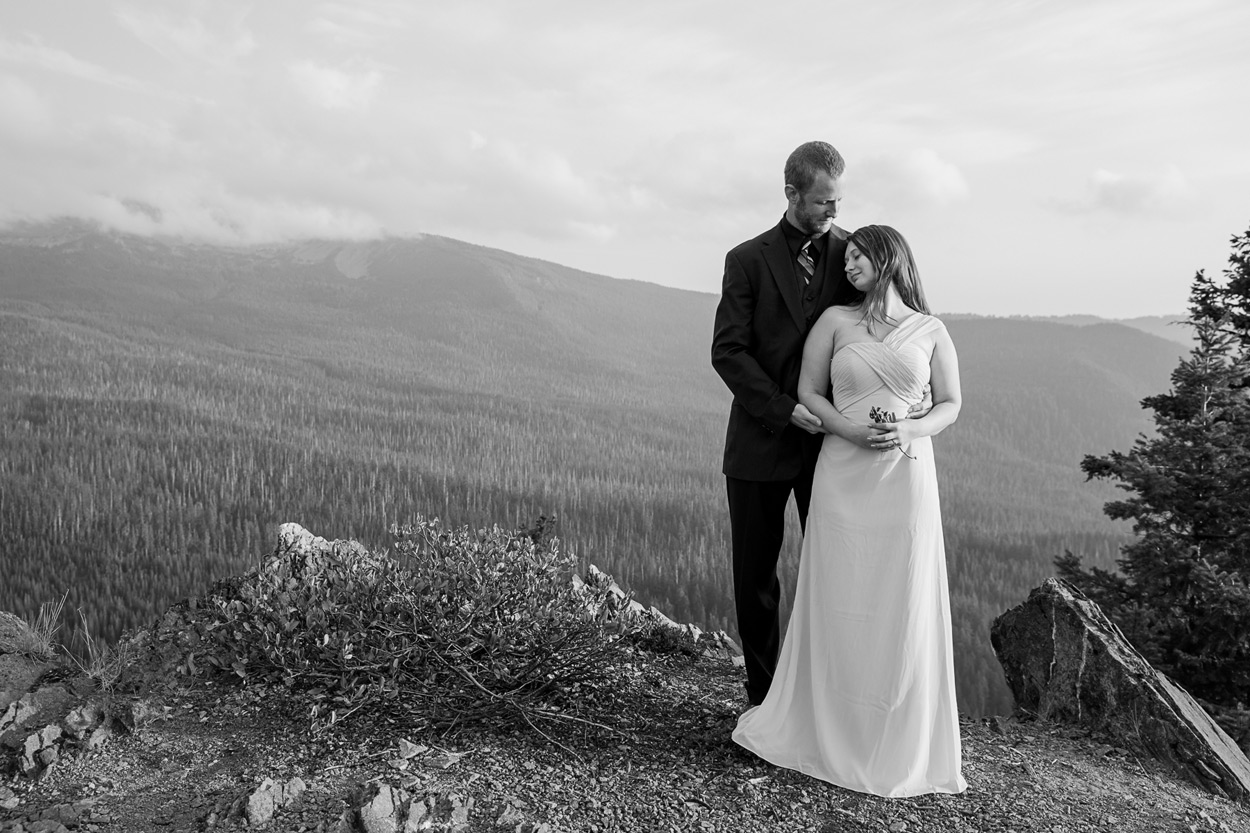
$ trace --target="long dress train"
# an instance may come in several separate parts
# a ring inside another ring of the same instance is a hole
[[[864,449],[831,434],[825,438],[816,469],[794,603],[772,686],[763,704],[742,714],[732,739],[768,761],[850,789],[885,796],[908,796],[933,792],[958,793],[967,788],[961,773],[961,750],[955,694],[945,556],[932,445],[928,437],[887,452]],[[917,313],[907,318],[880,342],[850,344],[838,350],[830,362],[833,406],[853,420],[868,423],[873,407],[904,417],[928,381],[933,331],[944,326],[934,317]]]

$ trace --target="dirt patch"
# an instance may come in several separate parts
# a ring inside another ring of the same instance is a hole
[[[1079,729],[1011,720],[962,721],[967,793],[889,800],[855,793],[762,762],[729,741],[738,713],[745,708],[739,670],[716,658],[638,654],[618,692],[531,726],[523,722],[433,733],[399,702],[386,709],[362,710],[332,730],[314,733],[300,699],[274,691],[186,677],[146,692],[157,704],[149,721],[96,752],[65,756],[35,783],[16,777],[4,782],[17,806],[0,811],[0,831],[30,829],[37,821],[90,831],[207,831],[247,829],[245,800],[265,780],[301,778],[308,789],[262,828],[275,831],[337,831],[359,829],[355,811],[372,784],[385,783],[432,807],[460,807],[463,831],[535,830],[566,831],[891,831],[1044,831],[1051,833],[1101,830],[1250,832],[1250,811],[1178,781],[1152,761],[1141,759]],[[451,817],[434,809],[425,818],[431,829],[450,829]],[[400,751],[400,739],[416,745]]]

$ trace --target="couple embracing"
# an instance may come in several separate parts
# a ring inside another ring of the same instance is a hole
[[[857,791],[895,797],[963,790],[945,558],[931,437],[955,421],[961,402],[956,352],[942,322],[930,315],[910,248],[898,232],[886,226],[867,226],[849,234],[833,224],[841,197],[842,156],[824,141],[797,147],[785,164],[786,213],[776,227],[728,252],[712,348],[712,364],[733,394],[724,459],[731,526],[736,613],[746,664],[749,708],[740,718],[732,739],[766,760]],[[777,564],[783,540],[785,508],[793,492],[804,534],[795,601],[783,642],[780,629]]]

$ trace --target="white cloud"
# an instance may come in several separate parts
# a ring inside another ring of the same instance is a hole
[[[165,177],[160,182],[140,185],[135,195],[94,194],[84,196],[82,214],[119,230],[141,234],[165,234],[230,244],[245,244],[313,237],[344,239],[361,239],[378,237],[384,232],[377,220],[362,210],[310,200],[301,201],[275,196],[257,197],[239,193],[209,177],[187,173],[179,177]]]
[[[382,80],[382,73],[375,69],[356,71],[321,65],[305,59],[289,66],[288,70],[297,89],[313,104],[331,110],[349,109],[354,110],[367,109],[377,92]]]
[[[1093,172],[1088,181],[1086,194],[1080,199],[1064,201],[1058,205],[1064,211],[1107,212],[1115,214],[1134,215],[1173,209],[1177,204],[1190,202],[1194,197],[1193,191],[1183,173],[1173,165],[1155,174],[1126,174],[1100,169]]]
[[[490,227],[502,222],[539,237],[607,239],[615,234],[610,217],[618,216],[617,207],[628,200],[625,186],[596,169],[580,169],[568,155],[551,148],[506,138],[490,137],[471,130],[468,142],[451,141],[407,149],[404,167],[410,202],[417,205],[420,214],[437,224],[457,228]]]
[[[328,2],[319,4],[316,15],[306,26],[311,33],[324,37],[339,45],[353,47],[373,46],[382,43],[405,25],[414,10],[405,4],[370,4],[361,0],[351,3]]]
[[[806,139],[831,140],[849,160],[844,225],[899,221],[933,274],[954,273],[976,304],[990,304],[973,286],[1000,275],[1001,262],[973,263],[951,241],[986,231],[1006,251],[1018,251],[1048,221],[1093,262],[1102,251],[1147,251],[1131,237],[1157,233],[1158,225],[1113,220],[1191,199],[1170,221],[1209,230],[1200,254],[1151,252],[1148,268],[1170,276],[1224,263],[1227,236],[1245,223],[1247,109],[1230,106],[1229,80],[1246,76],[1250,55],[1239,38],[1250,21],[1250,5],[1238,0],[1195,0],[1200,9],[1132,0],[934,4],[839,4],[821,8],[732,2],[589,4],[565,0],[414,3],[409,0],[117,0],[82,4],[70,21],[59,3],[8,3],[0,24],[0,216],[82,215],[220,239],[430,231],[605,273],[715,291],[725,249],[777,222],[784,207],[780,172],[787,152]],[[1019,286],[1047,283],[1054,267],[1032,257],[1019,274]],[[1050,214],[1045,194],[1067,195],[1070,222]],[[803,39],[775,17],[803,12]],[[1184,173],[1162,169],[1168,159],[1184,164]]]
[[[49,106],[36,90],[20,79],[3,73],[0,77],[0,136],[6,136],[25,142],[35,142],[49,134],[52,126]]]
[[[597,243],[605,243],[616,237],[618,230],[614,225],[587,223],[573,220],[569,222],[569,226],[575,236],[585,238]]]
[[[28,34],[25,43],[0,39],[0,58],[18,64],[28,66],[94,83],[107,85],[135,91],[151,92],[155,88],[134,78],[113,71],[94,63],[83,60],[63,50],[48,46],[40,38]]]
[[[872,156],[848,168],[847,181],[853,188],[856,202],[881,205],[894,210],[917,208],[942,207],[966,198],[969,193],[969,187],[960,169],[930,149],[918,148],[904,152]]]
[[[240,25],[244,15],[236,15],[228,33],[218,34],[207,27],[203,21],[195,17],[175,19],[164,14],[133,7],[124,7],[116,11],[116,19],[121,26],[149,47],[168,59],[175,61],[188,56],[211,64],[224,64],[253,52],[258,44],[250,31]]]

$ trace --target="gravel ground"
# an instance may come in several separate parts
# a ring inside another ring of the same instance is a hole
[[[742,708],[740,670],[724,660],[678,654],[663,656],[639,653],[617,694],[563,718],[433,733],[414,715],[398,710],[359,712],[332,730],[314,734],[301,704],[285,694],[184,677],[146,690],[152,720],[97,752],[67,755],[35,783],[17,777],[4,782],[17,806],[0,811],[0,831],[223,831],[247,829],[246,800],[267,778],[280,782],[299,777],[308,789],[261,827],[275,831],[360,831],[359,807],[384,784],[432,808],[422,829],[476,831],[823,831],[1176,831],[1236,833],[1250,832],[1250,811],[1178,781],[1160,768],[1081,730],[1012,719],[962,720],[967,793],[892,800],[863,795],[771,766],[732,744],[729,735]]]

